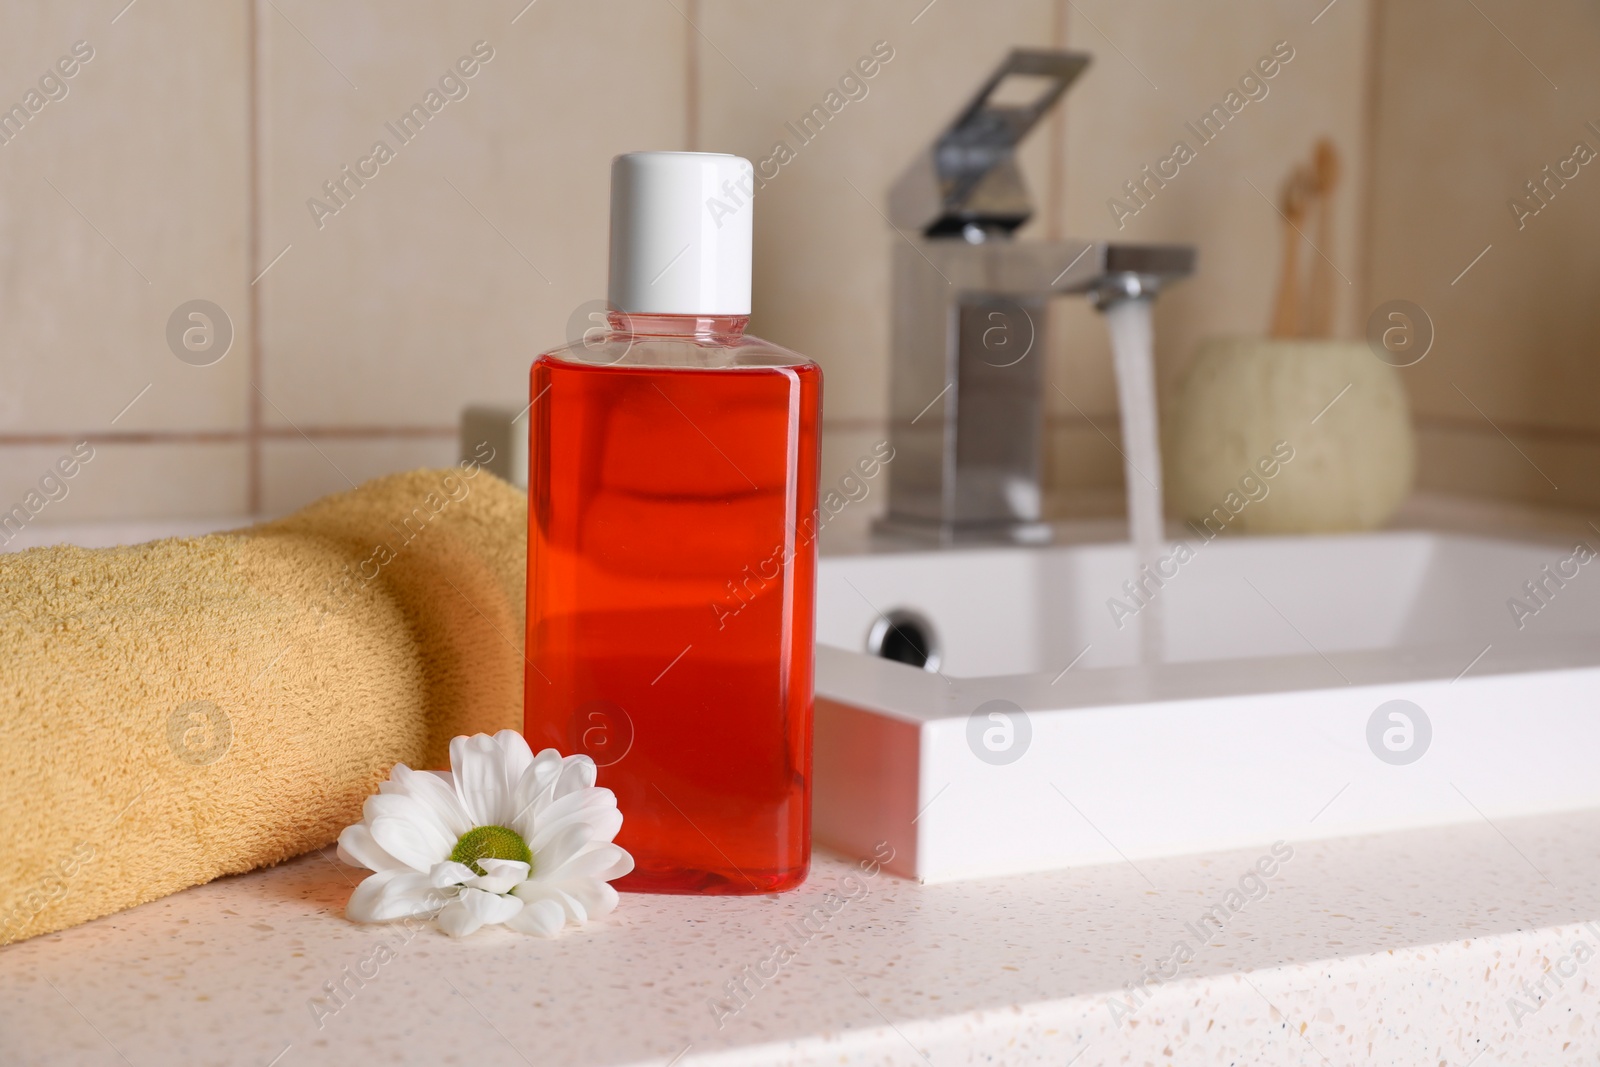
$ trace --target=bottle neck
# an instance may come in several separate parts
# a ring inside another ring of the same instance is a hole
[[[744,333],[749,321],[749,316],[706,316],[683,314],[632,314],[612,309],[607,315],[612,337],[621,340],[656,338],[686,340],[709,344],[729,344],[738,340]]]

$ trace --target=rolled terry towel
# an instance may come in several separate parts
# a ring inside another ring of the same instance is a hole
[[[424,470],[378,479],[277,521],[226,533],[112,549],[40,548],[0,557],[0,944],[71,926],[229,874],[272,864],[332,842],[395,763],[446,768],[452,735],[521,727],[526,496],[468,461],[460,469]]]

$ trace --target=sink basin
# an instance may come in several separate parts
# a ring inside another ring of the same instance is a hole
[[[1132,550],[1124,544],[890,552],[824,557],[819,568],[815,826],[819,841],[863,856],[884,839],[895,847],[899,874],[935,881],[1176,854],[1600,806],[1600,565],[1586,549],[1418,531],[1318,537],[1223,538],[1199,545],[1142,607],[1123,584],[1136,578]],[[1158,617],[1165,657],[1158,665],[1140,665],[1139,627]],[[901,626],[888,651],[924,668],[870,654],[888,618]]]

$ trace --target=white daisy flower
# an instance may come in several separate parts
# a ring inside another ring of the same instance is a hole
[[[597,768],[587,755],[562,756],[553,748],[534,756],[520,733],[505,729],[496,735],[457,736],[450,744],[451,772],[416,771],[397,763],[377,794],[365,800],[363,821],[343,830],[337,844],[341,860],[376,872],[358,884],[347,906],[347,917],[358,922],[386,922],[419,915],[435,915],[438,926],[451,936],[465,936],[488,924],[503,923],[522,932],[548,937],[611,911],[619,897],[609,882],[633,870],[633,857],[612,842],[623,821],[612,790],[595,787]]]

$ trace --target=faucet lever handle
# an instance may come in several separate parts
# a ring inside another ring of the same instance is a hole
[[[969,104],[939,139],[938,144],[980,146],[1006,152],[1013,151],[1091,61],[1087,54],[1048,50],[1014,49],[987,80]]]
[[[1013,49],[928,151],[919,155],[892,188],[889,199],[890,217],[894,224],[930,237],[996,230],[1008,233],[1026,222],[1033,209],[1014,157],[1015,149],[1090,62],[1089,55],[1055,50]]]

